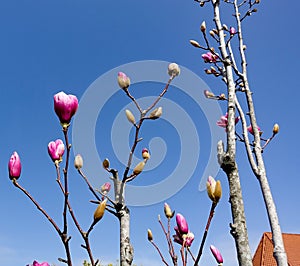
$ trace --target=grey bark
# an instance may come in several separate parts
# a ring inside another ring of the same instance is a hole
[[[245,214],[238,170],[235,157],[236,153],[235,124],[235,84],[234,82],[232,68],[230,59],[226,49],[226,44],[223,27],[221,22],[219,6],[220,2],[219,0],[212,0],[214,11],[214,21],[219,34],[220,44],[219,48],[221,53],[221,57],[223,61],[224,69],[224,79],[226,83],[228,91],[228,107],[227,144],[227,149],[225,153],[221,141],[218,146],[218,157],[220,165],[226,174],[228,179],[230,192],[230,200],[233,222],[231,225],[231,233],[234,238],[237,252],[238,261],[240,266],[252,266],[252,262],[251,253],[249,245]]]
[[[119,180],[118,172],[114,170],[112,180],[114,181],[115,203],[116,201],[115,209],[116,207],[117,216],[119,220],[120,230],[120,266],[128,266],[132,265],[133,260],[134,252],[133,246],[131,245],[130,238],[130,212],[128,208],[125,204],[124,195],[125,187],[125,183]]]
[[[268,215],[269,223],[271,228],[274,248],[273,253],[278,266],[288,266],[286,252],[285,252],[283,240],[280,226],[275,204],[271,192],[266,173],[266,171],[262,154],[262,149],[260,139],[260,133],[257,126],[256,118],[252,96],[247,76],[247,63],[245,53],[243,48],[244,46],[242,32],[242,28],[237,0],[234,1],[235,14],[238,30],[239,48],[242,66],[242,72],[240,76],[244,84],[246,99],[248,105],[250,121],[254,132],[254,147],[253,151],[255,156],[254,160],[247,134],[245,118],[242,110],[236,98],[237,107],[241,116],[243,125],[243,131],[245,139],[245,146],[250,165],[259,182]]]

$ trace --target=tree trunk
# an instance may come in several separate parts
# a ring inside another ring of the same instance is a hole
[[[248,235],[244,210],[244,205],[242,195],[238,170],[236,162],[231,159],[231,157],[224,153],[224,150],[222,141],[219,141],[218,146],[218,158],[220,165],[227,175],[229,184],[230,196],[229,200],[231,205],[232,219],[234,223],[230,224],[231,230],[230,232],[234,238],[237,251],[237,255],[238,261],[240,266],[252,266],[252,260],[250,248],[249,246]]]
[[[225,154],[223,144],[220,140],[218,144],[218,156],[219,164],[227,175],[229,184],[230,194],[230,201],[232,214],[233,224],[231,224],[231,233],[235,240],[238,260],[240,266],[252,266],[252,259],[249,245],[243,201],[238,170],[236,163],[236,148],[235,125],[235,86],[231,63],[226,48],[226,44],[223,26],[221,21],[219,8],[220,0],[212,0],[214,11],[214,21],[219,34],[221,58],[223,59],[224,71],[224,77],[228,92],[228,108],[227,110],[228,114],[227,137],[227,148]]]
[[[132,265],[134,251],[132,246],[130,242],[130,218],[129,209],[125,206],[123,209],[118,212],[120,225],[120,265],[123,266],[128,266]]]
[[[120,266],[128,266],[132,265],[133,258],[134,252],[133,248],[130,242],[130,212],[128,208],[125,204],[125,195],[124,197],[125,189],[125,183],[119,180],[118,172],[114,170],[112,179],[114,182],[114,187],[116,207],[117,216],[119,220],[120,228]]]

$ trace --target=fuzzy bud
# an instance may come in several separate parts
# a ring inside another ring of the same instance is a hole
[[[206,23],[207,22],[203,21],[200,26],[200,29],[203,34],[206,30]]]
[[[94,214],[94,223],[96,223],[102,219],[104,215],[106,206],[107,199],[104,199],[98,206],[95,211]]]
[[[211,92],[207,90],[204,90],[204,93],[205,97],[209,99],[214,97],[215,95]]]
[[[279,131],[279,126],[276,122],[276,124],[274,124],[273,129],[273,133],[274,135],[278,133]]]
[[[220,180],[217,180],[216,183],[214,194],[214,198],[216,203],[219,201],[222,195],[222,189]]]
[[[102,164],[104,169],[108,169],[110,165],[110,163],[108,159],[106,158],[104,159]]]
[[[150,159],[150,154],[148,150],[149,149],[144,148],[142,151],[142,155],[143,159],[147,159],[146,160]]]
[[[153,239],[153,235],[151,230],[149,228],[147,231],[148,242],[149,240],[151,242]]]
[[[135,124],[135,118],[131,111],[127,109],[125,110],[126,116],[127,118],[130,123]]]
[[[118,74],[117,81],[118,79],[118,83],[120,87],[121,88],[125,90],[130,86],[130,80],[125,73],[121,72],[119,72]]]
[[[140,174],[143,170],[145,165],[145,163],[146,162],[142,161],[136,165],[133,171],[133,174],[136,175]]]
[[[162,114],[162,107],[159,107],[155,109],[150,113],[149,118],[154,120],[159,118]]]
[[[227,31],[228,31],[228,28],[226,24],[223,24],[223,29]]]
[[[200,44],[196,41],[194,40],[190,40],[190,42],[189,40],[190,44],[197,48],[201,48]]]
[[[166,218],[170,219],[171,218],[174,216],[175,212],[174,210],[173,213],[170,207],[167,203],[164,203],[164,211]]]
[[[80,170],[83,166],[83,159],[81,155],[79,154],[77,155],[76,156],[74,160],[74,165],[77,170]]]
[[[168,67],[168,74],[172,77],[178,76],[180,73],[180,69],[178,65],[179,64],[174,63],[170,63]]]

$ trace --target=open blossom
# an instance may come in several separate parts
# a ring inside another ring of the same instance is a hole
[[[219,118],[221,119],[217,121],[217,125],[221,127],[226,128],[228,124],[228,113],[227,113]],[[235,120],[235,124],[237,124],[240,118],[238,117],[236,117]]]
[[[26,265],[29,266],[49,266],[51,265],[46,262],[38,263],[37,261],[33,261],[33,264],[31,265]]]
[[[60,139],[55,140],[57,141],[53,141],[49,142],[48,147],[48,152],[50,156],[53,161],[61,161],[62,159],[63,153],[64,155],[65,147],[63,141]]]
[[[210,248],[211,251],[217,262],[217,263],[221,264],[219,263],[223,263],[223,258],[220,252],[215,246],[211,245]]]
[[[14,152],[11,156],[8,165],[9,175],[10,179],[18,179],[20,177],[21,171],[21,163],[20,158],[17,152]]]
[[[73,115],[76,113],[78,106],[78,100],[76,96],[72,95],[68,95],[62,91],[54,95],[54,109],[59,119],[62,124],[69,124]]]
[[[210,63],[215,62],[216,62],[219,57],[217,54],[214,54],[210,52],[206,52],[208,53],[202,54],[202,57],[205,63],[210,62]]]
[[[186,233],[188,234],[179,235],[175,227],[176,235],[173,235],[173,238],[174,242],[179,243],[177,244],[184,245],[186,247],[190,247],[194,239],[194,234],[191,232]]]
[[[251,125],[247,127],[248,132],[253,135],[254,135],[254,131],[253,130],[252,125]],[[260,136],[262,133],[262,132],[259,126],[257,126],[257,128],[259,132]]]

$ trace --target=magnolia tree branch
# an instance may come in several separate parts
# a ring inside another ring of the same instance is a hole
[[[223,27],[221,21],[219,6],[221,1],[217,0],[212,0],[214,12],[214,20],[219,36],[220,44],[219,49],[224,63],[228,93],[228,107],[227,144],[227,149],[225,153],[222,148],[220,143],[218,149],[220,153],[219,158],[220,165],[227,175],[230,189],[230,199],[233,222],[231,226],[231,233],[234,237],[237,250],[237,255],[240,266],[248,266],[252,265],[252,259],[249,245],[244,208],[240,183],[238,170],[235,157],[236,153],[235,126],[235,84],[233,76],[231,61],[228,52],[227,54],[226,44]]]
[[[249,86],[247,75],[247,63],[245,53],[243,48],[244,46],[243,41],[242,30],[242,26],[240,16],[237,0],[234,1],[235,15],[238,29],[239,47],[240,54],[242,62],[242,77],[245,89],[245,93],[249,111],[250,120],[254,135],[254,149],[253,149],[257,164],[257,168],[252,168],[254,173],[259,181],[264,200],[268,215],[270,226],[272,231],[272,235],[274,246],[274,251],[273,253],[278,266],[287,266],[287,257],[285,252],[281,230],[275,204],[273,199],[266,174],[262,152],[260,133],[257,124],[253,101],[251,92]],[[245,142],[246,149],[248,154],[250,147],[248,142]],[[252,167],[254,164],[252,159],[250,163]],[[250,0],[250,5],[249,10],[252,8]]]

